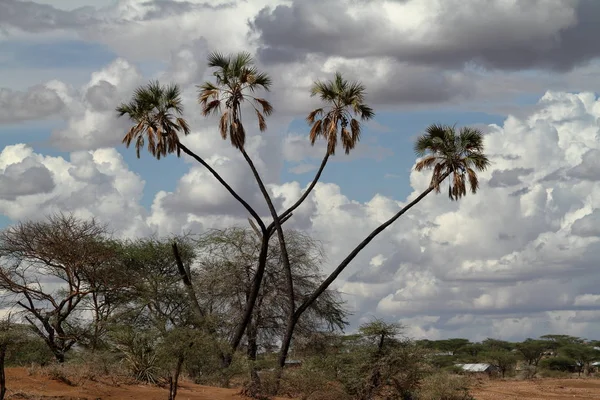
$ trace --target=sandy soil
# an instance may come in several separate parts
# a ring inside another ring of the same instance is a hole
[[[471,394],[478,400],[515,400],[520,399],[535,400],[600,399],[600,379],[538,379],[530,381],[498,380],[486,381],[475,387],[471,390]]]
[[[146,385],[126,385],[116,386],[95,382],[87,381],[79,386],[70,386],[62,382],[56,381],[44,376],[30,376],[25,368],[7,368],[7,399],[39,399],[84,400],[115,399],[164,400],[168,397],[168,390]],[[244,398],[238,395],[240,389],[225,389],[201,386],[187,382],[183,382],[178,391],[177,399],[186,400],[239,400]]]
[[[126,385],[116,386],[95,382],[88,381],[78,386],[70,386],[62,382],[56,381],[44,376],[30,376],[25,368],[8,368],[7,375],[8,399],[38,399],[87,400],[112,399],[163,400],[167,398],[167,390],[145,385]],[[600,379],[538,379],[530,381],[504,380],[483,380],[473,386],[472,393],[477,400],[545,400],[600,399]],[[185,400],[240,400],[244,398],[237,394],[239,389],[225,389],[201,386],[184,381],[179,390],[178,399]]]

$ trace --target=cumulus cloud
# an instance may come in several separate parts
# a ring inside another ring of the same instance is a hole
[[[69,160],[59,157],[42,156],[26,145],[19,144],[5,147],[0,154],[0,212],[13,220],[38,219],[57,211],[72,212],[83,217],[96,217],[101,221],[107,223],[120,235],[133,236],[151,233],[144,220],[145,211],[139,204],[143,191],[144,182],[140,177],[129,170],[116,150],[112,149],[99,149],[92,152],[73,152]]]
[[[144,82],[142,76],[135,66],[123,59],[117,59],[100,70],[92,74],[89,82],[82,87],[75,89],[62,82],[55,82],[54,86],[66,105],[67,111],[66,127],[53,131],[50,140],[51,144],[63,150],[69,151],[98,148],[117,145],[124,134],[129,123],[125,117],[118,120],[114,109],[120,102],[127,101],[136,87]]]
[[[592,41],[581,39],[599,34],[595,18],[600,10],[600,5],[592,0],[563,2],[559,0],[518,2],[496,0],[484,3],[476,2],[430,0],[401,2],[384,0],[357,2],[346,0],[303,0],[264,9],[253,19],[252,27],[260,37],[262,58],[272,61],[291,61],[310,53],[316,53],[354,58],[371,57],[393,57],[403,62],[450,67],[462,67],[465,62],[474,62],[487,68],[514,69],[537,67],[567,69],[596,57],[600,54],[600,47]]]
[[[19,91],[15,91],[7,88],[0,88],[0,124],[14,123],[42,119],[56,115],[63,110],[64,104],[58,93],[54,90],[51,85],[36,85],[23,92]]]
[[[0,212],[14,220],[42,217],[56,209],[99,218],[122,235],[168,234],[247,223],[247,213],[196,161],[183,156],[190,168],[172,188],[155,193],[149,210],[141,206],[144,179],[131,171],[115,148],[130,122],[115,118],[114,107],[147,79],[137,61],[159,61],[165,70],[151,76],[184,85],[184,105],[193,133],[182,140],[223,174],[233,187],[263,215],[269,215],[245,160],[215,130],[216,119],[201,117],[192,86],[209,76],[204,60],[208,51],[256,50],[261,64],[274,78],[273,93],[268,95],[278,111],[263,135],[248,125],[248,148],[279,210],[292,205],[306,188],[298,182],[281,182],[281,170],[291,162],[290,172],[310,174],[325,152],[322,141],[313,148],[301,132],[288,132],[291,119],[305,114],[319,100],[308,96],[311,83],[341,70],[350,79],[362,79],[368,90],[368,103],[394,111],[401,105],[461,104],[537,92],[544,88],[576,83],[577,87],[593,87],[597,72],[598,43],[585,38],[597,37],[597,1],[489,1],[484,12],[479,5],[455,1],[427,0],[357,2],[348,0],[300,1],[257,0],[234,2],[120,0],[97,8],[72,9],[76,3],[64,0],[65,10],[32,2],[8,0],[0,4],[2,36],[32,39],[30,33],[66,31],[81,39],[103,43],[121,56],[91,75],[84,85],[55,80],[23,91],[0,90],[0,124],[61,115],[66,123],[51,134],[50,144],[71,153],[68,158],[45,156],[24,145],[7,146],[0,155]],[[599,204],[600,102],[593,92],[572,93],[550,90],[533,106],[521,107],[500,125],[484,125],[486,148],[494,165],[481,175],[481,192],[455,203],[433,193],[377,238],[356,258],[336,283],[353,311],[353,327],[375,315],[407,324],[411,335],[431,337],[464,336],[477,340],[490,336],[519,339],[551,332],[590,336],[597,332],[600,313],[597,266],[600,259]],[[365,203],[347,197],[345,185],[323,181],[286,224],[287,228],[302,229],[323,242],[328,258],[324,272],[330,272],[364,236],[430,185],[428,174],[412,172],[409,178],[413,192],[405,200],[375,194]],[[393,150],[364,139],[349,158],[340,153],[332,162],[393,156]],[[510,71],[521,68],[554,70],[545,76]]]
[[[590,93],[572,94],[549,92],[542,97],[536,111],[525,117],[509,117],[502,126],[491,125],[485,141],[494,166],[481,175],[481,193],[452,203],[443,195],[430,195],[373,242],[354,261],[336,284],[354,311],[354,324],[376,315],[410,325],[409,333],[432,338],[461,335],[476,339],[499,335],[507,339],[539,335],[553,331],[582,335],[593,335],[598,292],[592,283],[596,278],[600,251],[600,233],[597,229],[599,184],[585,176],[556,181],[545,178],[555,170],[569,171],[583,162],[590,151],[599,150],[597,137],[600,101]],[[43,214],[55,209],[70,210],[86,215],[95,215],[131,235],[157,231],[162,234],[246,223],[247,213],[202,169],[192,164],[173,192],[158,192],[148,213],[139,205],[144,181],[128,169],[116,151],[107,149],[72,153],[70,160],[39,155],[24,145],[8,146],[0,157],[0,164],[6,179],[24,180],[25,174],[49,173],[55,185],[35,184],[0,198],[0,209],[13,220]],[[288,228],[302,229],[323,241],[329,258],[324,270],[329,273],[364,236],[428,186],[428,174],[412,172],[411,181],[414,191],[404,202],[378,195],[363,203],[349,199],[338,185],[326,182],[317,184],[314,192],[287,223]],[[213,131],[185,138],[196,151],[218,150],[208,159],[243,196],[267,215],[251,176],[239,155]],[[268,184],[279,210],[292,204],[305,189],[296,182]],[[270,142],[256,135],[247,144],[261,169],[268,169],[274,148],[265,147]]]

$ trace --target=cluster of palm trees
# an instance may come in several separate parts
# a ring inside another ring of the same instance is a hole
[[[483,132],[467,126],[458,130],[448,125],[430,125],[415,143],[415,153],[420,157],[415,166],[416,171],[427,169],[433,170],[430,186],[426,190],[367,236],[301,305],[295,304],[294,287],[282,224],[292,216],[292,212],[306,199],[318,181],[324,168],[340,143],[347,155],[355,148],[360,139],[363,122],[374,118],[374,111],[365,102],[366,90],[361,83],[346,80],[341,73],[335,73],[332,80],[315,82],[309,95],[319,97],[323,106],[309,112],[306,120],[310,127],[309,140],[313,146],[319,138],[325,139],[327,146],[322,162],[313,180],[299,200],[286,210],[278,212],[252,160],[245,150],[246,132],[243,120],[243,105],[254,112],[260,132],[267,129],[267,119],[275,110],[267,99],[256,96],[259,91],[269,91],[272,83],[268,74],[258,70],[251,55],[245,52],[229,55],[214,52],[208,56],[208,66],[215,69],[213,82],[206,82],[198,87],[198,100],[203,116],[219,115],[218,128],[223,139],[229,138],[233,147],[239,150],[251,169],[271,213],[272,221],[268,226],[251,206],[201,157],[181,143],[180,136],[190,134],[190,127],[184,118],[180,87],[176,85],[162,85],[158,82],[151,82],[135,91],[130,102],[117,106],[118,116],[128,116],[134,124],[122,140],[128,147],[134,142],[138,157],[146,142],[149,153],[158,158],[182,151],[201,163],[251,215],[257,231],[262,238],[261,251],[252,290],[247,301],[245,314],[230,342],[232,352],[236,350],[252,317],[252,312],[265,270],[269,238],[277,232],[287,283],[289,318],[280,353],[280,366],[284,365],[296,324],[302,313],[310,307],[364,247],[380,233],[432,191],[440,192],[441,183],[450,176],[448,193],[451,200],[456,200],[467,194],[467,187],[475,194],[479,186],[477,172],[485,170],[490,162],[484,153]],[[231,362],[230,358],[225,360],[226,365]]]

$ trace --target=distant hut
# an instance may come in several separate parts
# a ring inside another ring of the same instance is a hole
[[[456,367],[460,368],[463,372],[471,374],[478,374],[492,376],[490,375],[495,374],[499,371],[496,367],[491,364],[485,363],[470,363],[466,364],[455,364]]]

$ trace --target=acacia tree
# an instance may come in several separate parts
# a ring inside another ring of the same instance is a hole
[[[192,272],[201,307],[218,322],[220,336],[230,337],[234,332],[236,322],[244,311],[244,307],[252,287],[256,267],[256,263],[260,250],[260,238],[249,228],[232,227],[226,229],[209,231],[197,238],[195,250],[198,257]],[[287,319],[287,309],[280,299],[286,296],[285,275],[280,260],[279,246],[274,243],[269,248],[266,271],[249,328],[246,333],[247,348],[250,359],[256,359],[257,348],[263,345],[267,346],[280,338]],[[295,294],[298,300],[316,288],[321,276],[320,270],[323,254],[320,244],[300,231],[287,231],[286,236],[292,274],[296,290]],[[299,323],[299,334],[308,335],[317,331],[342,329],[346,323],[345,318],[346,314],[339,293],[329,290],[307,313]],[[270,242],[276,242],[277,238],[272,238]]]
[[[189,299],[185,283],[181,280],[180,265],[187,275],[195,256],[189,237],[177,237],[161,239],[154,237],[121,242],[119,253],[123,268],[130,277],[122,288],[118,307],[113,315],[110,335],[110,341],[122,354],[130,370],[137,379],[155,382],[160,375],[165,378],[169,386],[169,400],[175,399],[178,387],[178,381],[186,361],[199,345],[210,339],[210,351],[203,347],[203,358],[212,360],[212,365],[218,365],[222,356],[219,350],[218,338],[214,335],[209,338],[197,329],[211,331],[204,326],[209,322],[206,318],[198,320],[197,299]],[[178,242],[176,254],[172,249],[172,242]],[[205,310],[200,310],[201,315],[205,315]]]
[[[544,354],[548,349],[549,347],[547,342],[542,340],[537,340],[529,338],[522,342],[516,344],[516,349],[520,352],[523,357],[524,361],[527,362],[527,365],[537,367]]]
[[[23,311],[25,320],[30,324],[36,334],[44,340],[58,362],[64,362],[66,354],[75,343],[86,338],[92,329],[92,324],[81,316],[83,302],[94,290],[87,278],[91,272],[115,261],[115,255],[108,239],[106,228],[93,220],[83,220],[70,215],[58,214],[49,217],[44,221],[39,222],[33,221],[19,223],[0,232],[0,288],[15,296],[16,304]]]
[[[201,306],[215,321],[219,321],[219,336],[230,338],[235,332],[235,322],[243,315],[248,298],[251,292],[261,246],[262,238],[249,228],[229,228],[222,230],[214,230],[201,235],[196,242],[197,264],[192,273]],[[245,336],[247,357],[251,361],[256,361],[257,353],[260,347],[266,348],[280,339],[289,315],[286,305],[282,300],[288,295],[286,288],[286,275],[281,259],[277,238],[272,238],[267,257],[265,274]],[[305,234],[297,231],[286,232],[287,245],[296,300],[300,300],[315,289],[321,279],[320,268],[323,256],[321,245]],[[306,335],[325,330],[333,331],[344,328],[346,314],[338,292],[328,290],[308,311],[298,325],[297,334]],[[259,388],[260,380],[253,364],[250,370],[253,385],[246,389],[250,392]]]

